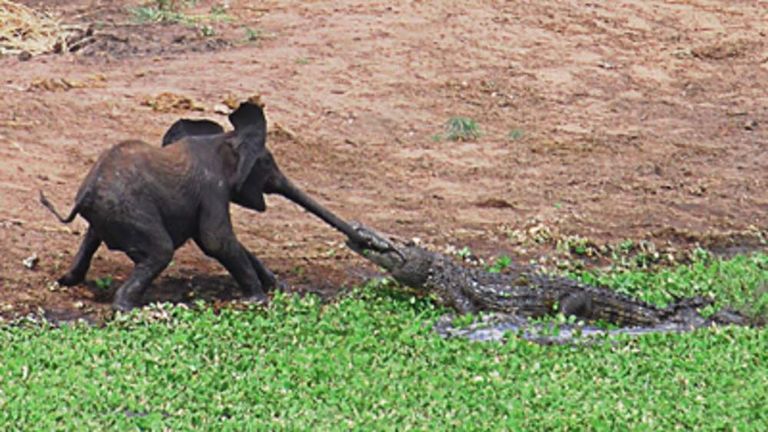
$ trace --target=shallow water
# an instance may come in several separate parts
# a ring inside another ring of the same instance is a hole
[[[504,341],[512,335],[537,343],[549,345],[554,344],[577,344],[595,342],[601,339],[609,339],[614,336],[622,335],[641,336],[646,334],[690,331],[694,327],[671,323],[650,327],[631,327],[611,329],[605,329],[590,325],[545,323],[535,323],[519,317],[499,314],[489,314],[481,317],[480,321],[467,326],[456,327],[452,324],[454,316],[446,316],[440,319],[435,326],[435,331],[443,337],[459,337],[480,342],[494,341],[499,342]]]

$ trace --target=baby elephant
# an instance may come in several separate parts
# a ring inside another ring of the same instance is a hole
[[[125,141],[104,152],[86,177],[77,194],[74,207],[66,218],[61,216],[41,191],[40,200],[62,223],[69,223],[80,213],[90,224],[70,269],[58,282],[63,285],[74,285],[83,281],[93,255],[103,241],[111,249],[124,251],[136,265],[130,276],[118,289],[113,304],[115,310],[126,311],[137,305],[147,287],[170,262],[176,249],[191,238],[208,255],[215,258],[227,269],[251,300],[264,303],[267,299],[264,290],[275,286],[275,276],[235,238],[230,218],[229,203],[232,196],[238,196],[251,173],[260,169],[257,163],[269,154],[265,146],[267,127],[262,107],[246,101],[229,116],[236,130],[212,136],[190,136],[169,146],[158,148],[139,141]]]

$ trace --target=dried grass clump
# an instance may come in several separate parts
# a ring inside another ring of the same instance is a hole
[[[47,14],[32,9],[26,6],[7,0],[0,0],[0,55],[7,54],[18,54],[24,52],[34,55],[55,51],[61,51],[66,43],[67,30],[62,27],[58,20]]]

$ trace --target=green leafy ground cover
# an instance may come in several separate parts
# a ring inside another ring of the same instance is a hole
[[[741,327],[705,329],[685,334],[660,334],[602,342],[589,346],[540,346],[513,338],[505,344],[444,340],[429,331],[429,324],[445,312],[426,300],[372,285],[351,292],[333,304],[321,305],[316,298],[278,295],[268,309],[232,310],[192,309],[162,306],[118,318],[103,328],[68,326],[56,329],[37,324],[0,326],[0,429],[47,430],[411,430],[518,430],[768,430],[768,331]],[[658,303],[668,302],[674,295],[713,294],[724,303],[751,300],[768,279],[768,255],[758,255],[723,261],[707,258],[691,265],[653,274],[630,272],[580,275]]]

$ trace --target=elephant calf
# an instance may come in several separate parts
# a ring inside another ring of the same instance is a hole
[[[230,218],[229,203],[231,197],[248,197],[252,199],[258,195],[244,193],[246,181],[253,173],[268,170],[261,162],[272,158],[265,146],[267,128],[263,110],[257,105],[245,102],[229,116],[235,131],[205,136],[189,136],[161,149],[139,141],[125,141],[104,152],[86,177],[77,194],[74,206],[67,217],[62,217],[41,191],[40,200],[62,223],[69,223],[79,214],[89,222],[88,230],[69,270],[59,281],[62,285],[73,285],[83,281],[94,253],[103,241],[111,249],[123,251],[136,264],[130,276],[118,289],[113,304],[114,309],[124,311],[135,307],[152,280],[167,267],[176,249],[191,237],[204,253],[216,259],[227,269],[252,301],[266,302],[265,290],[275,286],[275,276],[235,238]],[[258,203],[248,202],[255,207],[264,207],[262,198]],[[269,172],[255,175],[265,179]]]

